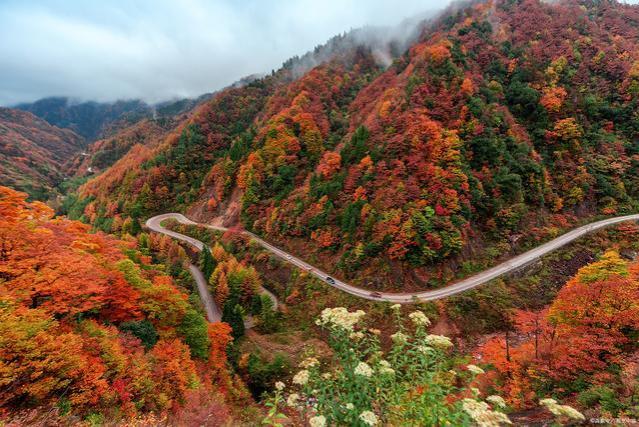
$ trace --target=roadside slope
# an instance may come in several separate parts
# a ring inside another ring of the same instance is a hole
[[[500,264],[468,278],[439,289],[413,293],[394,293],[382,292],[378,293],[353,286],[332,277],[302,260],[272,245],[250,232],[242,231],[242,233],[250,237],[264,248],[287,262],[312,274],[327,284],[361,298],[376,301],[386,301],[396,303],[410,303],[428,301],[440,299],[472,289],[501,276],[514,271],[536,260],[549,253],[566,245],[587,234],[606,227],[628,221],[639,221],[639,213],[600,220],[577,228],[533,249]],[[178,213],[168,213],[153,217],[147,220],[146,225],[151,230],[165,234],[188,243],[201,250],[204,244],[198,240],[167,229],[162,226],[161,222],[167,219],[173,219],[183,224],[196,225],[202,225],[215,230],[226,231],[224,227],[199,224]]]

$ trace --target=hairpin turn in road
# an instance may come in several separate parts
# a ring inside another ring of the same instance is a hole
[[[574,229],[552,240],[500,264],[462,280],[439,289],[410,293],[393,293],[372,291],[350,285],[335,278],[289,253],[267,242],[250,232],[246,231],[240,232],[250,237],[264,248],[289,263],[317,277],[329,285],[359,297],[376,301],[386,301],[394,303],[410,303],[440,299],[457,294],[484,284],[503,275],[518,269],[567,244],[591,232],[622,222],[639,220],[639,214],[631,214],[597,221]],[[151,230],[165,234],[190,244],[201,251],[203,243],[195,239],[167,229],[161,226],[161,222],[167,219],[174,219],[183,224],[200,225],[219,231],[227,231],[227,228],[199,223],[193,221],[178,213],[167,213],[147,219],[146,226]]]

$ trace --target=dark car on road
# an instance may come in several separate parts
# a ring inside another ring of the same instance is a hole
[[[334,285],[336,284],[335,279],[331,278],[333,277],[327,276],[325,280],[327,280],[325,281],[331,284]]]
[[[378,298],[382,298],[382,294],[379,292],[372,292],[369,294],[371,297]]]

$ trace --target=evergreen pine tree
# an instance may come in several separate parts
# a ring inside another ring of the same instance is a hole
[[[200,268],[204,276],[207,281],[209,280],[215,268],[215,260],[213,259],[209,249],[206,245],[200,253]]]
[[[138,218],[132,218],[131,230],[131,234],[134,235],[136,235],[143,231]]]
[[[267,295],[260,295],[259,297],[261,301],[261,308],[259,316],[260,318],[260,330],[266,333],[270,333],[274,332],[277,328],[277,314],[274,309],[274,305],[272,299]]]
[[[232,330],[232,334],[235,339],[237,339],[243,336],[245,332],[244,320],[242,314],[242,310],[239,304],[233,304],[231,300],[229,303],[225,304],[223,311],[222,320],[231,326]]]

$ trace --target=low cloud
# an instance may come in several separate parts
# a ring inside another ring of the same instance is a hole
[[[77,99],[106,101],[139,98],[151,103],[178,97],[195,96],[224,87],[244,76],[276,69],[289,57],[302,54],[335,35],[362,26],[395,25],[404,19],[445,7],[447,2],[431,0],[407,0],[399,4],[385,0],[318,1],[302,0],[259,1],[218,1],[192,0],[177,2],[165,0],[94,2],[51,0],[38,3],[6,0],[0,6],[0,94],[0,106],[31,101],[47,96],[69,96]]]

